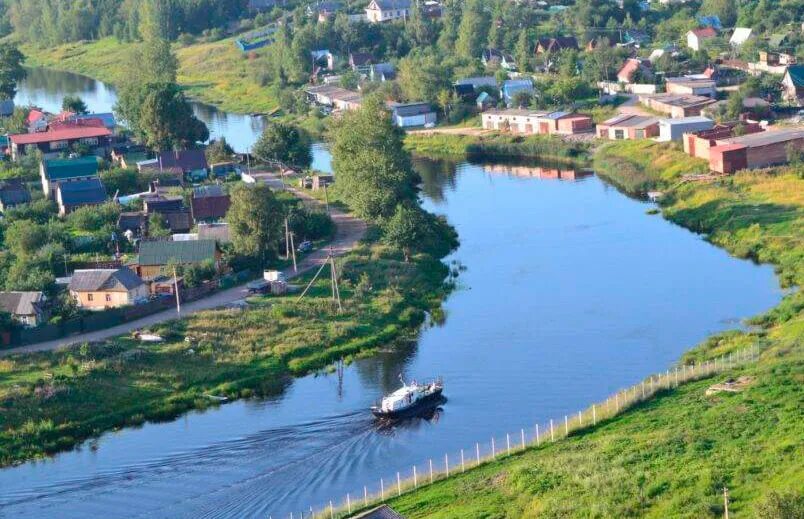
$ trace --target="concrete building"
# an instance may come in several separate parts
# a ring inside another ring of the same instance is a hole
[[[685,133],[711,129],[714,125],[714,121],[705,117],[699,116],[671,119],[659,119],[659,135],[657,140],[666,142],[671,141],[682,140]]]
[[[654,137],[659,134],[659,121],[656,117],[633,115],[620,115],[613,118],[609,119],[597,125],[596,136],[604,139],[615,140],[644,139]]]
[[[674,118],[688,117],[701,115],[701,110],[710,105],[716,102],[716,101],[708,97],[692,95],[674,94],[660,94],[658,95],[640,96],[640,102],[644,105],[651,109]]]
[[[719,140],[716,146],[710,148],[709,160],[711,169],[717,172],[730,174],[743,169],[751,169],[767,167],[786,163],[788,159],[788,152],[791,147],[800,150],[804,150],[804,128],[794,128],[782,130],[761,132],[742,136]]]
[[[484,129],[489,129],[527,135],[540,134],[548,135],[553,134],[567,135],[593,131],[593,125],[592,118],[586,115],[568,112],[537,112],[525,109],[512,109],[489,110],[481,114],[482,125]]]

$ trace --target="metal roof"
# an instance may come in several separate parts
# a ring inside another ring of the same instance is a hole
[[[804,128],[793,128],[781,130],[760,132],[746,135],[719,140],[716,141],[720,145],[733,144],[742,145],[750,147],[757,147],[786,142],[793,140],[804,139]]]
[[[54,181],[82,177],[89,177],[98,175],[98,161],[95,156],[70,159],[53,159],[44,161],[44,172],[46,179]]]
[[[65,205],[73,206],[91,204],[99,204],[105,201],[107,197],[106,189],[98,177],[92,179],[59,183],[58,188],[61,202]]]
[[[126,292],[145,284],[134,272],[125,267],[119,269],[96,269],[76,270],[72,276],[69,285],[69,290],[79,292],[100,291]]]
[[[196,241],[144,241],[140,243],[138,263],[141,265],[164,265],[168,263],[172,260],[181,264],[194,263],[215,259],[216,243],[214,240],[198,240]]]
[[[36,314],[37,306],[45,301],[45,297],[42,292],[22,291],[10,291],[8,292],[0,292],[0,310],[15,315],[32,315]]]

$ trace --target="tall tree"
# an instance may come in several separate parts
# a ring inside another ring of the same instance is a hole
[[[338,180],[334,186],[340,195],[358,216],[375,222],[390,217],[399,203],[415,201],[416,195],[415,185],[416,176],[412,169],[409,153],[403,148],[403,132],[393,124],[382,99],[377,96],[370,96],[365,99],[361,108],[344,114],[330,133],[332,146],[333,167]]]
[[[231,230],[233,247],[237,253],[255,258],[260,261],[261,266],[265,266],[270,259],[276,257],[282,234],[282,225],[284,221],[284,211],[282,205],[276,198],[270,188],[266,184],[251,185],[239,184],[231,191],[231,205],[227,213],[226,218]]]
[[[461,20],[458,30],[458,34],[455,46],[455,50],[458,55],[465,58],[479,58],[481,52],[485,43],[486,43],[489,30],[489,16],[485,9],[485,3],[481,0],[468,0],[463,8]]]
[[[121,99],[127,107],[124,111],[127,119],[138,132],[148,146],[155,150],[181,149],[209,139],[209,132],[205,124],[196,118],[189,103],[180,88],[172,83],[149,83],[140,89],[131,91],[132,98]],[[140,104],[132,107],[130,103],[135,103],[139,100]]]
[[[67,112],[71,112],[77,114],[86,114],[89,110],[84,102],[79,96],[68,95],[63,98],[62,105],[62,110]]]
[[[258,160],[265,162],[272,160],[277,160],[289,166],[303,169],[309,167],[312,162],[312,155],[310,149],[310,140],[300,129],[292,125],[280,122],[272,122],[266,126],[262,134],[254,146],[253,153]]]
[[[23,65],[25,58],[15,45],[7,42],[0,44],[0,99],[13,99],[16,94],[17,83],[26,77],[26,71]]]

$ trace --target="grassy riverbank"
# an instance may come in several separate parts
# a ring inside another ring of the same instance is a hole
[[[572,435],[569,440],[528,450],[389,501],[394,508],[409,518],[495,517],[722,517],[723,510],[722,487],[727,486],[731,497],[730,512],[737,517],[758,517],[761,510],[773,510],[762,518],[800,517],[804,502],[799,483],[804,477],[804,449],[800,440],[804,435],[804,417],[802,412],[804,369],[804,298],[799,290],[788,295],[778,307],[752,321],[757,326],[749,332],[731,331],[711,338],[684,355],[684,362],[699,362],[753,345],[761,349],[760,361],[729,372],[729,376],[755,376],[753,383],[742,393],[705,396],[705,388],[728,377],[722,375],[689,384],[663,394],[600,426]],[[774,264],[783,287],[804,285],[804,180],[800,171],[790,167],[736,175],[713,183],[678,183],[680,176],[701,166],[671,146],[642,141],[605,144],[594,160],[597,172],[631,193],[640,194],[649,188],[667,191],[661,208],[666,218],[695,231],[705,233],[709,240],[735,255]],[[786,515],[768,503],[774,501],[797,511]]]
[[[416,132],[407,134],[405,138],[405,146],[411,153],[432,157],[462,159],[476,157],[499,159],[535,159],[563,163],[586,162],[589,147],[582,143],[567,142],[559,138],[538,135],[528,136],[519,136],[507,134],[470,135]]]
[[[322,369],[341,357],[349,360],[411,336],[424,320],[425,311],[436,311],[449,289],[447,266],[429,255],[419,255],[406,264],[398,253],[380,244],[365,244],[339,260],[344,311],[339,313],[329,297],[328,269],[306,298],[299,303],[296,296],[256,298],[248,311],[225,310],[207,311],[152,328],[167,339],[164,344],[147,345],[122,337],[96,345],[76,347],[63,351],[10,356],[0,360],[0,466],[70,448],[81,440],[111,429],[140,424],[149,420],[168,420],[190,409],[207,407],[216,403],[206,395],[219,395],[234,398],[280,393],[293,377]]]
[[[250,72],[248,56],[236,49],[232,37],[210,43],[198,43],[186,46],[174,44],[174,50],[179,61],[178,82],[192,98],[215,106],[223,110],[240,113],[269,112],[278,107],[277,94],[274,88],[261,86]],[[27,57],[27,65],[44,67],[82,74],[115,85],[122,85],[133,72],[126,67],[120,67],[121,63],[127,63],[133,47],[131,43],[120,42],[114,38],[107,38],[95,41],[70,43],[51,48],[40,48],[30,45],[23,45],[21,49]]]

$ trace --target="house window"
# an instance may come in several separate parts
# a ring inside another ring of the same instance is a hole
[[[615,137],[615,139],[620,140],[624,139],[624,131],[621,129],[615,129],[614,135]]]
[[[68,141],[52,141],[54,142],[50,142],[49,146],[51,150],[60,150],[68,148],[69,144]]]
[[[98,138],[84,138],[79,141],[83,144],[85,144],[91,146],[97,146],[98,144]]]
[[[112,298],[110,294],[106,294],[105,297],[106,302],[111,302]]]
[[[94,300],[94,295],[90,293],[90,294],[87,295],[87,300],[91,302],[92,301]]]

